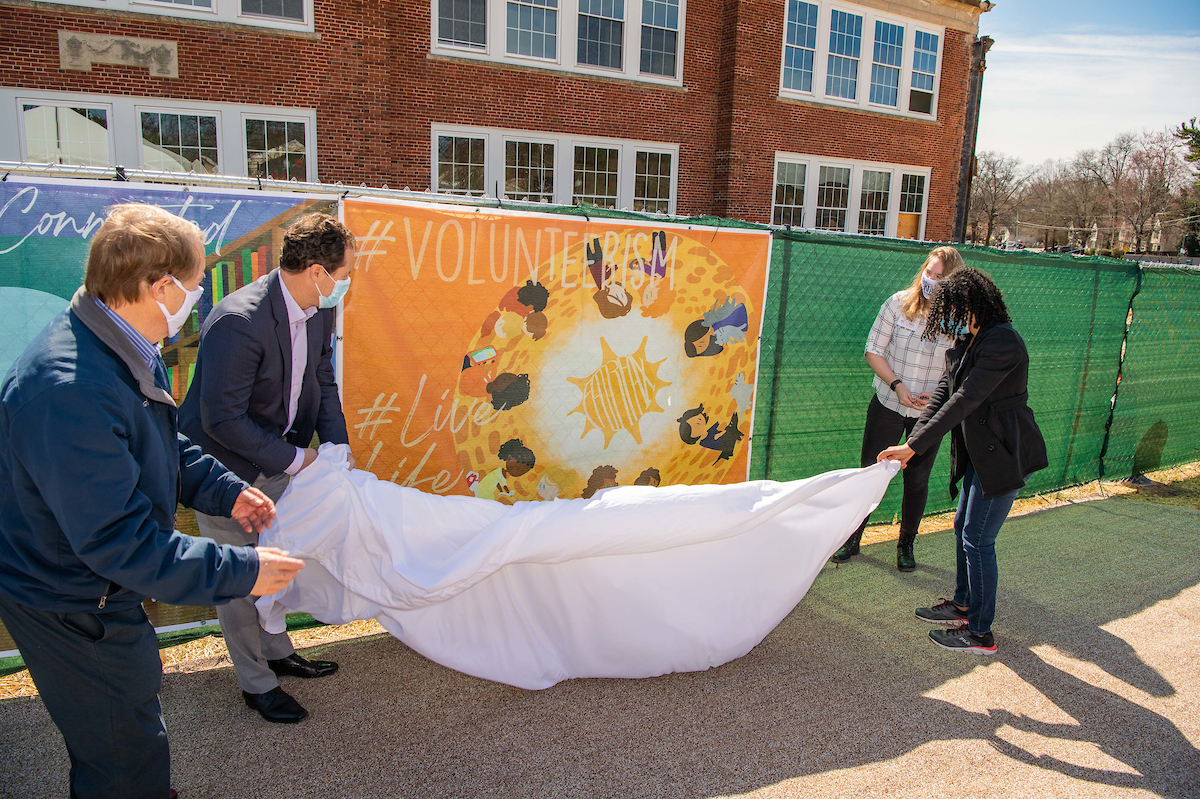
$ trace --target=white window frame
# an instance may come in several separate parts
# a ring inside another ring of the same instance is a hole
[[[555,145],[554,180],[554,204],[572,205],[574,179],[574,154],[576,146],[618,149],[618,183],[617,210],[632,210],[634,201],[636,152],[670,153],[672,161],[670,184],[669,215],[675,215],[678,199],[679,143],[657,142],[584,136],[512,129],[500,129],[469,126],[432,125],[429,139],[431,192],[438,193],[438,138],[443,135],[485,139],[485,197],[494,197],[498,188],[504,198],[506,156],[504,147],[508,141],[532,142]]]
[[[197,116],[210,116],[216,119],[218,171],[212,174],[230,174],[228,169],[227,154],[222,146],[222,115],[219,109],[214,107],[188,108],[181,108],[171,104],[160,104],[160,100],[151,104],[135,104],[135,118],[138,128],[138,157],[137,166],[141,169],[152,169],[144,164],[145,149],[142,145],[141,132],[141,114],[146,113]],[[243,173],[245,165],[243,162]]]
[[[310,141],[310,136],[315,136],[315,126],[309,116],[266,112],[260,113],[242,110],[240,114],[239,127],[241,148],[240,153],[240,163],[247,177],[258,177],[250,174],[248,168],[249,151],[246,133],[246,120],[261,120],[271,122],[300,123],[305,125],[305,152],[306,180],[312,182],[316,181],[315,169],[309,165],[309,161],[315,157],[315,151],[311,150],[310,145],[314,143]]]
[[[505,194],[507,200],[507,146],[508,142],[519,143],[528,143],[544,145],[548,144],[554,146],[553,181],[553,198],[556,202],[559,195],[560,182],[564,178],[560,169],[561,155],[561,142],[551,136],[541,135],[534,135],[528,136],[505,134],[500,137],[499,149],[501,161],[499,165],[500,179],[500,188]],[[485,145],[485,193],[487,185],[487,166],[488,152]],[[524,202],[536,202],[528,200],[514,200]]]
[[[840,107],[853,108],[914,119],[937,120],[941,73],[943,65],[946,29],[874,9],[834,0],[803,0],[811,5],[817,5],[817,35],[812,78],[812,91],[806,92],[783,86],[786,55],[787,4],[784,5],[780,46],[778,86],[780,98],[802,100]],[[863,36],[860,50],[856,97],[852,100],[826,94],[832,9],[862,17]],[[904,35],[898,103],[896,107],[870,102],[871,69],[874,62],[875,24],[877,20],[904,28]],[[916,30],[938,36],[938,47],[931,114],[908,111],[911,84],[913,56]]]
[[[86,93],[50,92],[0,87],[0,160],[25,161],[27,155],[21,111],[22,104],[105,108],[109,114],[110,155],[113,164],[139,169],[143,163],[140,112],[211,115],[217,117],[219,174],[241,177],[258,177],[247,173],[247,153],[244,121],[247,117],[305,123],[306,161],[307,182],[316,182],[318,178],[316,110],[226,103],[210,103],[162,98],[133,97]]]
[[[79,99],[63,100],[47,99],[39,95],[20,94],[15,99],[15,125],[19,157],[13,160],[26,161],[28,152],[24,119],[23,106],[27,104],[60,108],[83,107],[93,109],[102,109],[106,111],[108,123],[107,127],[108,143],[109,165],[115,164],[116,142],[114,131],[114,112],[110,102]]]
[[[679,24],[676,41],[676,75],[672,77],[641,72],[642,0],[626,0],[622,47],[622,70],[578,63],[578,30],[579,0],[558,0],[557,59],[549,59],[508,54],[506,48],[507,14],[507,0],[486,0],[485,17],[485,46],[481,48],[439,42],[438,34],[438,0],[431,0],[430,39],[430,53],[437,55],[582,74],[672,86],[682,86],[684,61],[687,0],[679,0]]]
[[[899,219],[900,195],[903,175],[919,175],[924,177],[924,192],[917,239],[924,240],[927,221],[932,170],[928,167],[859,160],[850,160],[776,151],[774,160],[770,193],[770,219],[774,221],[776,206],[776,182],[780,163],[804,164],[806,168],[803,213],[805,229],[814,230],[817,210],[817,187],[819,182],[820,166],[849,168],[851,173],[846,219],[846,229],[842,231],[821,231],[835,233],[841,232],[857,234],[861,206],[862,176],[863,170],[891,172],[884,237],[896,237]]]
[[[212,8],[179,5],[161,0],[45,0],[49,3],[78,6],[186,19],[214,21],[291,31],[314,32],[314,0],[303,0],[304,19],[300,21],[254,14],[244,14],[241,10],[241,0],[212,0]]]

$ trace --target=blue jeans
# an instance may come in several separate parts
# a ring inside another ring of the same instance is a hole
[[[972,465],[968,463],[963,480],[964,489],[960,495],[954,522],[956,538],[957,571],[956,588],[953,603],[960,607],[968,607],[968,629],[977,636],[989,633],[994,619],[998,570],[995,549],[995,541],[1017,495],[1015,490],[991,499],[984,498],[983,491]]]

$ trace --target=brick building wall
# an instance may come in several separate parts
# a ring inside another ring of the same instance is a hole
[[[937,120],[920,120],[780,98],[779,67],[785,16],[784,1],[688,0],[682,88],[434,55],[430,51],[430,3],[345,0],[315,3],[315,33],[308,34],[16,0],[0,0],[0,23],[11,37],[0,55],[0,85],[14,88],[311,108],[316,109],[316,144],[320,181],[429,189],[431,170],[430,126],[440,124],[528,130],[679,144],[676,213],[711,213],[762,222],[770,221],[775,151],[930,168],[925,238],[950,239],[958,186],[972,34],[949,27],[944,31]],[[88,72],[59,70],[58,30],[177,41],[179,78],[154,77],[146,68],[97,64]]]

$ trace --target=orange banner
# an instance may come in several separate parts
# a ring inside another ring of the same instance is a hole
[[[758,342],[770,243],[768,232],[442,206],[346,200],[343,218],[360,242],[343,317],[343,398],[351,443],[358,464],[384,479],[436,493],[473,494],[506,502],[587,496],[608,485],[736,482],[746,479]]]

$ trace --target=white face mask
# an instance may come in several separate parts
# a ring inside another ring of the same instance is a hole
[[[200,286],[195,291],[190,291],[172,275],[168,275],[178,288],[185,293],[185,298],[179,309],[173,315],[163,303],[156,301],[167,322],[168,330],[168,337],[173,337],[179,332],[190,315],[195,305],[204,292]]]
[[[922,294],[927,299],[931,299],[939,281],[928,278],[923,273],[922,278]]]
[[[329,295],[322,294],[318,283],[317,288],[319,297],[318,302],[318,307],[322,309],[328,309],[336,307],[341,301],[350,288],[351,281],[349,277],[340,280],[335,280],[333,289]],[[328,276],[328,270],[324,270]]]

